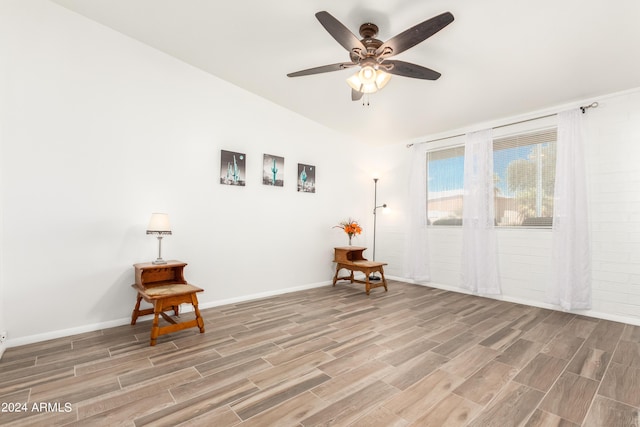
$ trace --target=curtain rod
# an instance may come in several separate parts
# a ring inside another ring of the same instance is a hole
[[[537,117],[523,120],[498,126],[493,127],[492,129],[497,129],[518,124],[525,123],[530,121],[537,120],[550,117],[557,115],[557,113],[553,113],[542,116]],[[464,133],[454,135],[421,142],[408,144],[407,143],[406,148],[409,148],[416,144],[421,144],[435,142],[458,137],[466,135]],[[587,112],[585,111],[590,108],[598,108],[598,102],[592,102],[591,104],[579,107],[582,111],[583,114]]]

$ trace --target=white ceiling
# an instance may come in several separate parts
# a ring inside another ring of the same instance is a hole
[[[562,0],[517,1],[511,0],[366,0],[289,0],[52,0],[57,3],[328,127],[374,143],[416,140],[424,136],[573,102],[640,86],[640,1]],[[393,76],[388,86],[371,96],[369,107],[350,100],[350,89],[344,80],[355,71],[348,70],[295,78],[287,78],[286,73],[349,60],[348,53],[327,33],[314,16],[319,10],[326,10],[356,34],[361,23],[372,22],[381,28],[377,38],[384,41],[412,26],[448,10],[456,17],[454,22],[431,38],[394,58],[418,64],[442,72],[442,77],[435,82]]]

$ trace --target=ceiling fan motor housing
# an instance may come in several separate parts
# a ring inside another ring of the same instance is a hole
[[[372,23],[365,23],[360,26],[359,30],[359,34],[364,38],[375,38],[375,37],[378,33],[378,26]]]
[[[366,52],[363,52],[365,58],[374,57],[376,51],[383,43],[382,41],[375,38],[378,32],[378,26],[372,23],[365,23],[360,26],[359,30],[359,34],[363,37],[361,43],[366,47]],[[350,57],[351,61],[357,63],[361,63],[362,59],[357,53],[352,51],[350,53]]]

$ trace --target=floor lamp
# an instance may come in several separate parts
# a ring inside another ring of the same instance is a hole
[[[377,186],[378,178],[373,178],[374,182],[374,206],[373,213],[374,217],[373,236],[373,240],[372,261],[375,261],[376,239],[376,226],[377,208],[383,208],[383,209],[387,208],[387,204],[383,204],[379,206],[377,204]],[[369,280],[380,280],[380,278],[373,273],[369,276]]]

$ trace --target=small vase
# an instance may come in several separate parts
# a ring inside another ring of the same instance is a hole
[[[349,234],[348,237],[349,240],[348,241],[349,246],[353,245],[352,244],[352,238],[353,236]]]

